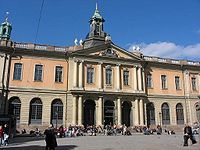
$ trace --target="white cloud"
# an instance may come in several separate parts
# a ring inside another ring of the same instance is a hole
[[[150,56],[154,56],[167,58],[180,59],[185,59],[197,61],[200,61],[200,43],[198,43],[194,45],[190,45],[186,46],[176,45],[175,43],[169,42],[155,42],[157,43],[144,44],[146,43],[136,44],[140,46],[141,50],[141,52],[145,55]],[[135,46],[136,45],[134,44],[129,47],[130,52],[133,48],[133,46]]]

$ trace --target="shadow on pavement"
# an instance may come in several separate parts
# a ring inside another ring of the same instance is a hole
[[[9,144],[13,144],[17,145],[22,144],[26,142],[33,141],[37,141],[44,140],[44,137],[17,137],[13,138],[9,140]]]
[[[30,146],[23,146],[19,147],[21,146],[17,147],[1,147],[0,149],[3,148],[1,149],[10,150],[45,150],[45,146],[32,145]],[[78,146],[74,145],[61,145],[63,146],[59,146],[54,149],[56,150],[72,150]]]

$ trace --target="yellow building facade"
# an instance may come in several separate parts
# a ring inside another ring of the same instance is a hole
[[[144,56],[141,52],[136,50],[131,52],[119,47],[112,42],[110,36],[103,31],[103,24],[104,20],[96,9],[90,21],[90,31],[86,39],[79,46],[61,47],[28,43],[18,43],[10,41],[8,37],[1,37],[0,51],[1,55],[0,61],[2,62],[0,66],[1,74],[1,108],[6,110],[0,112],[16,116],[18,128],[33,128],[37,127],[42,128],[47,126],[51,123],[57,126],[61,124],[65,126],[74,125],[101,125],[112,124],[132,126],[152,126],[159,125],[178,127],[187,123],[192,124],[196,122],[200,122],[200,62],[168,59],[156,57]],[[5,95],[5,87],[8,89]],[[6,79],[10,82],[4,81]],[[10,76],[6,78],[4,76]]]

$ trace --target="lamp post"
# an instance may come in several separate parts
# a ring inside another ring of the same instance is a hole
[[[58,117],[58,113],[59,112],[55,111],[56,121],[56,131],[57,129]]]
[[[159,111],[159,115],[160,127],[161,125],[161,117],[162,113],[160,112]]]

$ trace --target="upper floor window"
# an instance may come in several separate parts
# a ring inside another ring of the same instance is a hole
[[[162,89],[167,89],[167,79],[166,75],[161,75],[161,76]]]
[[[34,81],[42,81],[42,77],[43,67],[42,65],[35,65],[35,70]]]
[[[14,65],[14,69],[13,80],[21,80],[22,70],[22,64],[20,63],[15,63]]]
[[[94,83],[94,69],[95,68],[89,67],[87,69],[87,83],[90,84]]]
[[[111,67],[107,67],[106,70],[106,85],[111,85],[112,83],[112,71]]]
[[[179,90],[180,88],[180,77],[179,76],[175,76],[175,84],[176,90]]]
[[[56,66],[55,71],[55,82],[62,82],[62,79],[63,67],[59,66]]]
[[[123,75],[124,85],[129,85],[129,71],[128,70],[124,70]]]
[[[152,88],[153,87],[152,82],[152,74],[148,73],[150,74],[147,74],[147,86],[148,88]]]
[[[197,90],[196,86],[197,82],[196,84],[196,78],[194,77],[190,78],[192,79],[192,90],[195,91]]]

